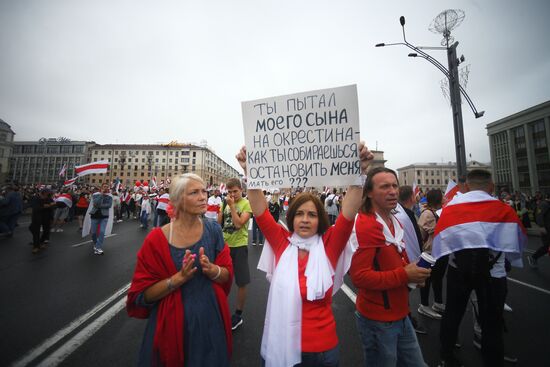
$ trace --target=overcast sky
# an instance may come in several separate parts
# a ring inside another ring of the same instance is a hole
[[[458,50],[470,65],[469,81],[466,89],[478,109],[486,111],[484,118],[475,119],[467,104],[463,104],[466,151],[475,160],[490,162],[488,141],[485,126],[489,123],[550,99],[550,2],[546,0],[381,1],[363,0],[283,0],[155,1],[133,0],[0,0],[0,117],[12,126],[18,140],[36,140],[42,137],[64,137],[101,143],[164,143],[174,140],[186,143],[199,143],[204,139],[225,161],[237,167],[234,155],[244,140],[240,102],[280,95],[357,84],[361,134],[370,147],[384,151],[388,167],[395,169],[416,162],[455,161],[451,110],[440,88],[442,73],[423,59],[406,57],[410,50],[401,46],[374,48],[377,42],[400,42],[402,38],[399,16],[405,15],[407,41],[419,46],[439,46],[442,36],[428,31],[429,24],[443,10],[451,8],[463,9],[467,17],[452,34],[460,43]],[[445,51],[429,51],[432,55],[446,65]]]

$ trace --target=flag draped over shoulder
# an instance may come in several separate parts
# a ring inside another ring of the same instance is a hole
[[[486,248],[499,252],[505,253],[507,258],[516,266],[522,266],[521,256],[523,248],[527,241],[526,231],[514,210],[509,206],[492,197],[483,191],[472,191],[456,197],[445,207],[435,228],[432,255],[437,259],[448,254],[465,249]]]
[[[75,172],[77,176],[82,176],[90,174],[99,173],[106,173],[110,164],[109,162],[104,160],[105,161],[98,161],[78,166],[75,166]]]
[[[65,204],[66,206],[70,208],[72,205],[72,198],[70,194],[64,193],[62,194],[61,194],[54,200],[57,202],[61,202]]]
[[[448,184],[445,192],[444,196],[446,200],[445,201],[447,202],[451,201],[454,197],[459,191],[459,187],[453,180],[449,178]]]

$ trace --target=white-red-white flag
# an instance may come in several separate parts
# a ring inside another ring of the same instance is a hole
[[[72,205],[72,198],[70,194],[64,193],[62,194],[61,194],[54,200],[57,202],[61,202],[65,204],[66,206],[70,208]]]
[[[65,175],[66,173],[67,168],[67,164],[65,163],[62,167],[59,173],[60,178],[61,177]]]
[[[75,166],[75,172],[77,176],[82,176],[90,174],[99,173],[106,173],[110,164],[108,161],[95,161],[97,162],[93,162],[86,164],[78,166]]]
[[[444,195],[445,199],[445,202],[449,202],[455,196],[459,190],[459,187],[454,180],[453,180],[449,178],[448,184]]]
[[[437,259],[448,254],[468,248],[488,248],[494,251],[501,252],[515,265],[521,265],[521,254],[527,242],[527,233],[515,211],[509,206],[481,191],[472,191],[455,197],[443,210],[435,228],[432,249],[432,256]]]
[[[415,199],[420,193],[420,189],[417,185],[416,182],[413,182],[413,185],[412,188]]]
[[[73,185],[76,181],[78,177],[73,178],[68,180],[65,180],[63,186],[68,186]]]
[[[221,183],[219,186],[219,188],[220,192],[225,193],[226,191],[226,187],[224,183]]]
[[[152,188],[156,189],[158,188],[157,183],[156,176],[153,176],[151,180],[151,186]]]

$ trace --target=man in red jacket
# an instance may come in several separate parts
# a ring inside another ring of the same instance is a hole
[[[353,258],[350,270],[351,279],[358,289],[356,308],[357,325],[363,346],[365,358],[365,366],[426,366],[413,327],[409,318],[408,295],[408,283],[423,284],[430,274],[430,270],[419,267],[414,263],[409,263],[405,248],[403,228],[393,213],[398,201],[398,181],[395,172],[383,167],[372,169],[369,174],[363,190],[363,202],[361,211],[356,220],[356,233],[359,246]]]

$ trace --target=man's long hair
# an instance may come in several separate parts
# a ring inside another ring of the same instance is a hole
[[[361,211],[364,213],[372,213],[372,202],[370,198],[366,195],[373,190],[373,179],[377,174],[382,173],[389,173],[393,174],[396,178],[398,183],[398,178],[394,170],[384,167],[376,167],[368,172],[367,179],[365,183],[363,188],[362,199]]]

